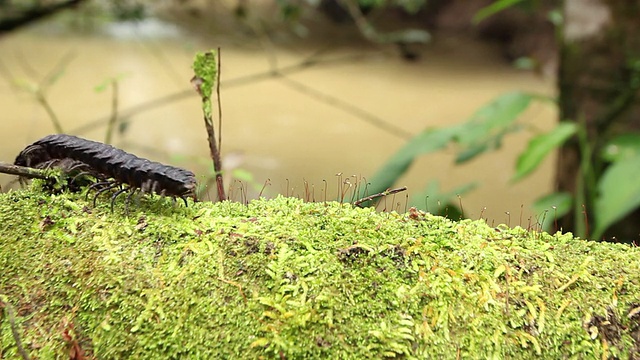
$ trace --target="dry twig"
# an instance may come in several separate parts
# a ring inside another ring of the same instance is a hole
[[[358,206],[365,202],[373,200],[377,198],[395,194],[407,190],[406,186],[403,187],[394,189],[389,189],[383,192],[371,195],[360,199],[354,202],[353,205]]]

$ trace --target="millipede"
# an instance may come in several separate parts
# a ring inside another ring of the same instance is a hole
[[[111,205],[112,211],[114,202],[117,196],[130,190],[126,202],[127,208],[131,197],[138,189],[143,193],[154,193],[164,196],[183,199],[186,205],[188,196],[196,201],[196,182],[194,173],[184,169],[163,164],[139,157],[110,145],[65,134],[54,134],[45,137],[26,147],[16,158],[15,165],[37,168],[62,167],[66,173],[71,169],[75,170],[82,174],[87,174],[96,178],[96,182],[88,187],[87,193],[94,188],[98,189],[94,202],[101,193],[114,188],[120,187],[112,197]]]

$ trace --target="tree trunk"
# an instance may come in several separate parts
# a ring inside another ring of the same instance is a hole
[[[602,163],[600,154],[607,141],[616,135],[640,129],[640,105],[637,98],[640,67],[640,0],[564,0],[564,27],[561,32],[560,47],[560,64],[558,78],[560,117],[561,121],[574,121],[584,126],[583,141],[578,138],[566,144],[560,151],[557,165],[556,180],[557,190],[573,193],[578,206],[575,211],[557,222],[564,231],[571,231],[580,236],[589,236],[589,225],[594,223],[593,209],[596,192],[596,181],[601,175],[606,165]],[[614,226],[606,235],[633,241],[640,236],[640,224],[635,217],[631,217]],[[637,179],[621,179],[621,181],[637,181]]]

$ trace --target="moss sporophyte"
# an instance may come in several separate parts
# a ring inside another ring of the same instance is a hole
[[[21,351],[33,358],[88,358],[111,359],[137,358],[268,359],[364,359],[395,358],[419,359],[498,358],[637,358],[640,311],[640,250],[626,245],[582,241],[569,234],[548,234],[503,226],[492,228],[482,221],[463,220],[458,222],[416,211],[407,214],[383,213],[339,203],[307,203],[295,198],[260,199],[245,205],[233,202],[191,203],[186,208],[159,197],[145,198],[125,216],[120,202],[112,214],[107,206],[90,207],[81,194],[65,193],[50,195],[35,185],[25,190],[0,194],[0,308],[0,350],[3,358],[21,358]]]

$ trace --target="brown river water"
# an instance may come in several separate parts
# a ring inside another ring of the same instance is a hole
[[[210,162],[198,95],[190,91],[191,65],[195,52],[222,46],[223,157],[229,170],[226,179],[229,186],[231,173],[243,178],[250,198],[255,197],[265,181],[271,181],[264,193],[271,197],[279,193],[305,197],[305,182],[318,200],[324,200],[325,179],[330,198],[335,196],[339,173],[360,178],[370,176],[411,136],[428,127],[446,127],[466,120],[476,109],[502,93],[517,89],[553,95],[553,81],[509,66],[490,45],[443,35],[421,50],[422,57],[416,62],[403,61],[393,49],[336,41],[306,42],[281,46],[273,43],[268,52],[259,46],[213,37],[191,37],[166,24],[153,22],[151,26],[163,30],[160,36],[148,36],[141,28],[115,28],[97,35],[76,34],[45,26],[0,37],[0,161],[12,162],[21,149],[36,140],[55,131],[49,116],[34,94],[34,87],[62,67],[54,83],[46,88],[45,98],[66,132],[102,142],[113,103],[111,87],[99,92],[94,88],[112,78],[118,78],[118,118],[130,121],[124,132],[114,134],[113,144],[137,155],[194,170],[202,180],[206,175]],[[552,189],[553,159],[548,159],[532,176],[515,184],[509,183],[517,156],[533,133],[526,131],[506,137],[501,150],[490,153],[461,166],[455,166],[453,149],[421,157],[396,185],[409,187],[408,195],[419,193],[433,178],[439,181],[444,192],[474,180],[479,187],[461,196],[466,217],[485,217],[492,223],[527,224],[530,203]],[[557,113],[550,105],[534,104],[522,118],[538,131],[552,128]],[[135,107],[168,96],[173,98],[137,112]],[[285,77],[267,76],[274,65],[281,69],[290,67]],[[309,57],[317,61],[309,67],[295,67]],[[403,201],[398,210],[404,211],[405,194],[398,194],[395,201]],[[4,191],[12,177],[0,176]],[[235,183],[235,199],[239,199],[239,183]]]

